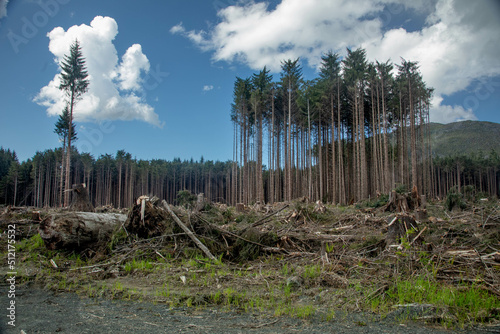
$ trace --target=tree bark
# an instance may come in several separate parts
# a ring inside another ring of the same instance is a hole
[[[127,216],[122,214],[79,212],[65,212],[51,215],[41,222],[39,228],[39,233],[48,249],[54,250],[56,249],[79,250],[101,246],[107,241],[117,226],[125,222]]]

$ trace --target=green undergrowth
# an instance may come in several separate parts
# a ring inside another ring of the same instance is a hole
[[[433,312],[434,319],[444,325],[450,327],[456,324],[464,328],[467,324],[482,323],[492,319],[500,320],[500,314],[497,313],[500,306],[500,300],[479,285],[469,285],[463,284],[455,286],[422,278],[415,278],[406,280],[399,279],[386,290],[384,294],[370,300],[370,306],[373,311],[377,312],[381,312],[386,315],[393,311],[395,305],[422,304],[431,305],[436,309]]]

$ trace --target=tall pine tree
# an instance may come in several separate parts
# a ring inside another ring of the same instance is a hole
[[[87,78],[88,74],[85,65],[85,60],[82,53],[79,41],[77,39],[70,47],[70,55],[65,55],[61,63],[61,81],[59,89],[64,91],[68,99],[69,110],[68,129],[68,140],[66,162],[66,169],[65,188],[67,191],[70,187],[70,170],[71,150],[72,128],[74,106],[81,97],[88,89],[89,82]],[[69,205],[69,192],[66,192],[65,201],[65,206]]]

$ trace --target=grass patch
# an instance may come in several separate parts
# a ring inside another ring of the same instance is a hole
[[[389,310],[392,305],[417,303],[418,304],[430,304],[436,307],[436,309],[446,311],[451,317],[455,319],[461,327],[470,322],[482,322],[491,318],[492,312],[500,307],[500,301],[497,297],[492,295],[478,285],[467,286],[469,285],[452,286],[422,278],[401,280],[391,287],[382,295],[371,300],[371,307],[373,311]],[[499,314],[494,317],[500,319]]]
[[[36,251],[45,250],[44,242],[39,234],[36,234],[30,238],[19,241],[16,245],[16,251],[19,252],[31,252]]]
[[[129,273],[135,270],[151,271],[154,267],[153,263],[149,261],[145,260],[137,260],[134,258],[133,260],[126,263],[124,267],[124,270]]]

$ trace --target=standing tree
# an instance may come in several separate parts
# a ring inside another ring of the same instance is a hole
[[[67,191],[70,187],[70,168],[71,150],[72,128],[74,106],[81,97],[88,89],[89,81],[87,80],[88,74],[85,65],[85,60],[83,57],[80,45],[77,39],[70,47],[70,56],[65,55],[61,63],[61,81],[59,89],[64,91],[68,99],[69,110],[68,131],[68,147],[66,159],[66,169],[65,188]],[[69,205],[69,192],[66,191],[65,200],[65,206]]]
[[[355,199],[368,198],[368,180],[366,152],[365,123],[364,103],[367,67],[366,52],[364,49],[360,48],[353,51],[347,48],[347,55],[343,61],[344,67],[344,75],[349,92],[351,97],[350,106],[352,114],[353,126],[352,136],[353,152],[353,168],[352,177]]]
[[[338,54],[330,51],[321,57],[322,61],[320,69],[320,77],[324,92],[323,93],[331,112],[331,118],[332,164],[332,202],[337,204],[337,186],[336,182],[337,178],[337,173],[335,151],[335,112],[334,108],[337,107],[337,112],[339,107],[340,101],[339,93],[338,93],[341,65]],[[338,138],[340,138],[340,131],[337,131]],[[340,120],[338,120],[338,121],[340,125]]]
[[[292,165],[293,161],[292,154],[292,111],[295,115],[297,108],[297,96],[302,84],[302,69],[299,63],[299,58],[293,60],[289,59],[281,62],[281,79],[280,84],[284,102],[287,95],[287,101],[283,105],[284,116],[286,114],[286,110],[288,110],[288,121],[283,123],[286,123],[285,154],[285,192],[285,200],[289,201],[292,200],[293,193],[292,174]]]
[[[256,200],[263,202],[264,200],[264,189],[262,173],[263,163],[262,164],[263,141],[263,115],[267,112],[267,108],[271,91],[272,76],[267,74],[270,72],[265,68],[257,74],[253,74],[251,78],[252,88],[251,98],[257,125],[257,155],[256,178],[256,185],[257,189],[256,194]]]
[[[70,122],[70,116],[67,104],[62,113],[55,124],[54,134],[55,132],[63,143],[61,154],[61,163],[60,186],[60,190],[59,205],[62,206],[63,182],[63,177],[65,168],[64,167],[64,160],[65,156],[66,144],[70,130],[69,124],[71,124],[71,136],[72,136],[71,140],[77,140],[77,134],[75,128],[75,124],[72,122]]]

